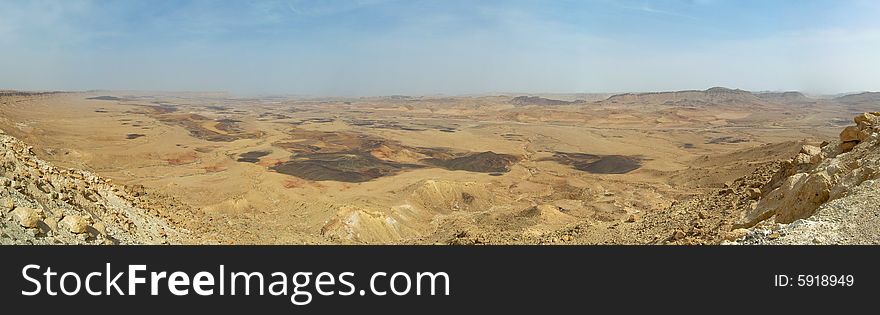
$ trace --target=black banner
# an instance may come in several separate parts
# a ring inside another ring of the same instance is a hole
[[[813,307],[816,303],[851,306],[869,304],[878,287],[877,247],[744,247],[558,246],[554,247],[518,246],[457,247],[453,246],[179,246],[78,247],[0,246],[0,282],[4,307],[22,310],[33,309],[38,313],[174,313],[187,312],[252,313],[263,310],[272,313],[339,313],[352,311],[412,314],[457,312],[495,314],[505,312],[547,314],[561,312],[587,313],[591,310],[613,308],[622,311],[676,309],[715,305],[715,310],[769,302],[781,307]],[[129,267],[144,265],[134,273],[144,282],[134,284],[134,292],[129,292]],[[240,273],[232,296],[230,275],[237,272],[261,274],[250,279]],[[187,291],[187,295],[175,295],[168,282],[175,271],[176,293]],[[115,285],[108,288],[106,275],[118,276]],[[165,277],[154,279],[150,275],[164,272]],[[318,292],[317,283],[322,284],[321,292],[334,294],[325,296]],[[194,286],[197,277],[202,287],[198,292]],[[291,302],[295,290],[298,304]],[[52,268],[48,280],[44,272]],[[85,281],[90,273],[98,273]]]

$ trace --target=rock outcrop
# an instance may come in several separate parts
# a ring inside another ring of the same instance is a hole
[[[751,227],[767,219],[774,218],[775,222],[785,224],[812,216],[823,204],[845,196],[855,187],[868,180],[880,178],[880,112],[860,114],[854,118],[855,126],[846,127],[840,134],[839,140],[819,147],[805,145],[795,157],[784,163],[768,183],[762,189],[762,196],[757,203],[745,210],[734,226],[739,227]]]

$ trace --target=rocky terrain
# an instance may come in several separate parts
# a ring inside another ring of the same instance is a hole
[[[814,145],[804,144],[796,155],[790,159],[763,165],[752,174],[740,178],[711,193],[675,204],[663,211],[652,213],[630,233],[645,236],[655,232],[653,243],[672,244],[880,244],[880,186],[877,182],[880,173],[880,112],[861,113],[853,119],[855,125],[844,128],[837,140]],[[661,233],[664,229],[671,229],[671,232]]]
[[[880,184],[876,183],[880,175],[880,112],[860,114],[854,118],[855,126],[846,127],[840,134],[839,139],[819,147],[805,146],[795,158],[785,163],[762,190],[762,198],[742,215],[738,223],[742,227],[753,227],[740,242],[748,244],[880,244]]]
[[[162,214],[156,210],[148,211],[138,205],[143,192],[143,187],[119,187],[108,180],[87,171],[59,168],[36,157],[30,146],[0,131],[0,244],[158,244],[181,243],[186,239],[186,231],[176,228],[161,218]]]

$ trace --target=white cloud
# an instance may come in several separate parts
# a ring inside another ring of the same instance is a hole
[[[689,15],[669,10],[657,9],[653,7],[646,5],[640,6],[621,6],[621,8],[652,14],[661,15],[672,17],[692,19],[697,19],[696,17]]]
[[[705,88],[717,85],[757,90],[796,89],[827,93],[856,90],[879,90],[880,24],[868,18],[880,10],[875,1],[863,2],[859,16],[847,15],[853,8],[829,13],[820,24],[757,35],[686,38],[675,34],[651,39],[641,34],[626,38],[615,36],[614,29],[590,29],[529,7],[471,4],[464,10],[437,10],[430,6],[410,5],[403,9],[380,10],[393,22],[376,31],[329,23],[327,28],[311,30],[313,34],[256,40],[249,37],[226,40],[222,35],[241,29],[265,29],[284,33],[288,20],[333,20],[339,13],[385,5],[384,1],[332,2],[293,1],[242,3],[242,9],[218,10],[196,4],[147,20],[150,24],[131,30],[91,26],[90,21],[108,21],[106,7],[78,1],[42,2],[0,2],[0,47],[5,57],[0,59],[0,88],[49,89],[198,89],[243,92],[333,94],[399,94],[476,93],[496,91],[547,92],[589,92],[666,90]],[[645,6],[631,6],[626,9],[663,17],[681,18],[683,13],[655,3]],[[137,42],[131,48],[114,45],[121,38]],[[169,34],[182,36],[183,40],[156,39]],[[692,1],[694,5],[713,5],[712,0]],[[706,21],[688,20],[695,25]]]

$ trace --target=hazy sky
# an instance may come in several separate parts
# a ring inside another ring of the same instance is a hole
[[[803,90],[817,94],[880,89],[880,1],[659,0],[655,1],[234,1],[0,1],[0,89],[61,90],[109,89],[172,90],[224,90],[237,93],[334,95],[453,94],[496,92],[602,92],[701,89],[718,86],[756,90]]]

